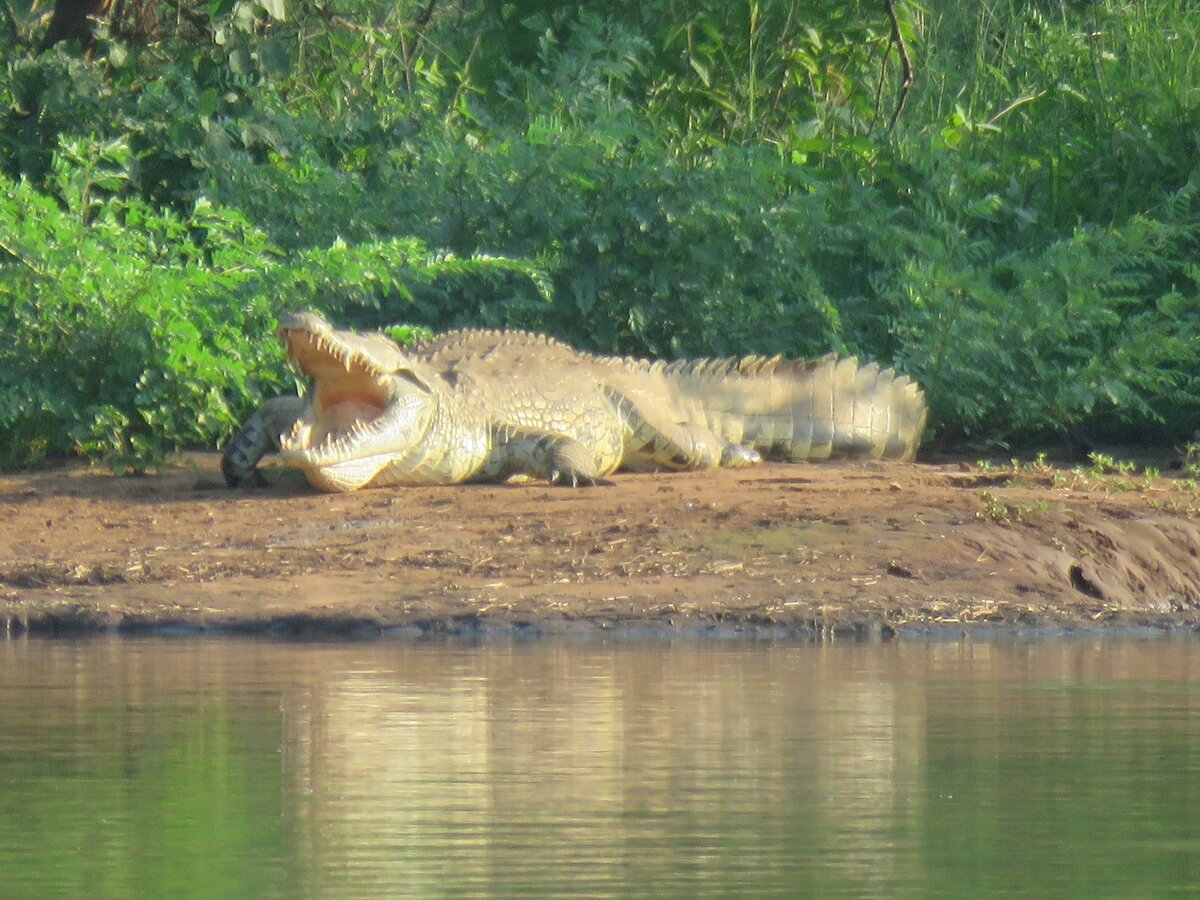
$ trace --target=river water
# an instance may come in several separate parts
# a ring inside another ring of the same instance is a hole
[[[1192,640],[1074,640],[917,642],[860,645],[685,641],[405,642],[294,644],[224,640],[25,640],[0,642],[0,896],[374,897],[388,895],[685,895],[1154,897],[1200,895],[1200,644]]]

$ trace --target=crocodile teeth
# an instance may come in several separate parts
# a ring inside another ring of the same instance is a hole
[[[296,421],[293,425],[290,433],[280,436],[280,448],[285,451],[290,451],[300,449],[308,445],[311,440],[311,426],[302,419]]]
[[[347,347],[339,342],[324,335],[297,329],[287,329],[282,334],[287,345],[289,358],[303,367],[301,356],[319,355],[335,361],[347,372],[358,369],[372,375],[382,374],[384,370],[361,351]]]
[[[308,440],[302,440],[299,434],[294,433],[292,437],[281,443],[282,450],[300,453],[306,460],[316,464],[327,464],[354,457],[359,451],[362,444],[367,442],[378,434],[379,429],[367,424],[357,423],[345,432],[328,432],[316,446],[306,446]],[[309,429],[305,428],[305,438]],[[297,427],[294,432],[301,431]]]

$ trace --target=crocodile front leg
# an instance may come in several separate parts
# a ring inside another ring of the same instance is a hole
[[[477,475],[477,480],[492,481],[504,480],[515,475],[525,475],[546,480],[552,484],[571,487],[594,486],[601,483],[601,476],[615,468],[617,461],[613,453],[601,453],[602,459],[597,461],[597,454],[582,441],[566,436],[499,425],[494,430],[492,437],[492,449],[487,462]]]
[[[285,395],[267,400],[247,421],[231,440],[223,452],[220,467],[226,482],[230,487],[236,487],[246,480],[257,487],[266,483],[256,466],[265,454],[280,450],[280,435],[289,431],[293,424],[301,415],[305,400],[298,396]]]

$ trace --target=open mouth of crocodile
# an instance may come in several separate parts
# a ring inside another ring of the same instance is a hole
[[[300,458],[312,465],[328,465],[372,454],[372,438],[382,430],[380,426],[393,401],[391,373],[381,368],[368,354],[346,344],[330,331],[283,325],[279,332],[287,347],[289,359],[312,380],[307,411],[281,439],[281,451]]]

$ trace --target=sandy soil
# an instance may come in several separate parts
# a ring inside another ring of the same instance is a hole
[[[1104,477],[1037,466],[983,470],[963,463],[777,465],[702,473],[615,476],[609,485],[579,490],[524,484],[371,490],[349,495],[318,495],[293,473],[272,469],[265,489],[225,489],[213,455],[195,455],[151,477],[116,478],[100,469],[76,466],[0,476],[0,628],[11,634],[80,630],[261,632],[286,634],[551,633],[605,629],[634,634],[644,631],[879,636],[974,626],[1197,628],[1200,624],[1200,495],[1179,478]]]

